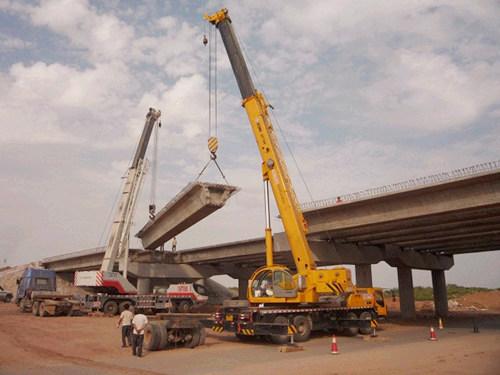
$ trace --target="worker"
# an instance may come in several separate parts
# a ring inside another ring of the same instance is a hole
[[[124,309],[120,316],[117,326],[122,328],[122,347],[126,347],[128,342],[128,346],[131,346],[131,339],[132,335],[131,326],[134,315],[129,309],[129,305],[125,303]]]
[[[132,354],[135,356],[142,357],[142,350],[144,338],[144,331],[145,327],[148,323],[147,317],[143,314],[137,314],[133,317],[132,322],[133,331],[132,340]]]
[[[177,242],[175,235],[172,240],[172,253],[175,253],[176,252]]]

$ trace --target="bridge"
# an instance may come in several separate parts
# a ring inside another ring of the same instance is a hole
[[[337,197],[333,199],[303,204],[304,215],[309,225],[308,239],[318,265],[355,264],[356,282],[358,286],[372,286],[371,265],[383,261],[397,269],[402,317],[411,318],[415,316],[412,269],[431,270],[436,314],[444,317],[448,313],[445,274],[454,264],[453,256],[457,254],[498,250],[500,245],[500,160],[450,172]],[[227,274],[239,280],[240,294],[244,295],[248,278],[257,267],[265,263],[264,238],[246,240],[186,250],[173,254],[138,251],[131,257],[129,269],[139,280],[154,277],[169,277],[173,272],[178,276]],[[285,234],[278,233],[274,235],[275,247],[275,262],[293,266],[293,260]],[[58,267],[60,263],[48,260],[43,261],[48,267]]]

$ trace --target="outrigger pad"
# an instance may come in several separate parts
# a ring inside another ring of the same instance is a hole
[[[240,189],[234,186],[194,181],[189,184],[157,213],[154,218],[147,223],[135,236],[141,238],[144,249],[156,249],[166,242],[211,214],[225,205],[227,199]]]

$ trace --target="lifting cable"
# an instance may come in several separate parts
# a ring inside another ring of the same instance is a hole
[[[207,38],[206,33],[203,38],[203,45],[209,45],[208,54],[208,89],[209,93],[208,104],[209,109],[208,118],[209,135],[208,142],[208,147],[210,154],[210,158],[204,166],[194,181],[198,181],[211,162],[215,164],[226,184],[229,184],[220,166],[217,161],[218,139],[217,137],[218,133],[217,129],[218,121],[218,110],[217,65],[217,30],[213,27],[209,27],[209,38]],[[212,48],[212,43],[209,43],[209,39],[214,41],[214,45]]]

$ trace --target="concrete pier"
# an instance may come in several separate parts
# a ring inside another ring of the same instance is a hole
[[[411,268],[405,267],[397,267],[398,276],[400,303],[401,316],[405,319],[415,319],[416,317],[415,300],[413,287],[412,272]]]

